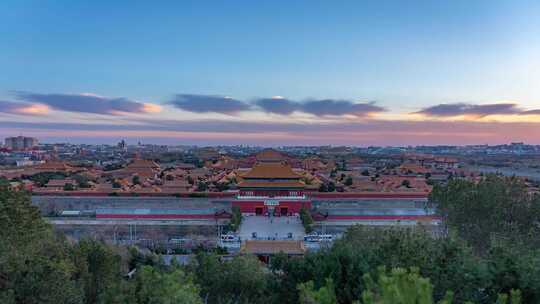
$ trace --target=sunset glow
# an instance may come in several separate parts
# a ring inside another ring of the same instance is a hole
[[[540,5],[526,1],[507,3],[485,1],[463,4],[449,2],[437,5],[426,3],[384,5],[376,2],[347,2],[337,6],[329,2],[307,5],[269,3],[263,7],[244,3],[205,5],[198,3],[175,3],[159,6],[148,3],[125,10],[125,5],[98,2],[88,6],[77,3],[67,6],[52,3],[42,7],[11,1],[8,9],[0,10],[0,18],[10,30],[2,38],[7,42],[0,50],[0,134],[38,134],[43,140],[114,141],[124,137],[133,141],[179,143],[238,143],[268,145],[289,144],[377,145],[502,143],[517,141],[540,144],[540,58]],[[91,16],[103,16],[100,25]],[[47,43],[32,43],[45,37]],[[306,17],[299,27],[298,16]]]
[[[45,105],[41,104],[34,104],[23,107],[22,107],[17,111],[22,114],[35,115],[44,115],[48,114],[49,110],[49,107]]]

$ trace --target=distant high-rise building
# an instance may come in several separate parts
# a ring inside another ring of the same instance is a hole
[[[117,147],[125,151],[127,149],[127,145],[125,141],[126,140],[121,140],[118,144],[117,146],[119,146]]]
[[[18,136],[16,137],[11,137],[5,138],[5,146],[13,150],[21,150],[30,149],[38,145],[38,139],[36,138],[30,137]]]

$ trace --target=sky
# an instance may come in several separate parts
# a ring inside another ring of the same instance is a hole
[[[496,144],[520,141],[540,145],[540,1],[293,1],[45,1],[5,0],[0,3],[0,137],[15,135],[37,136],[42,142],[113,143],[125,138],[128,143],[185,144],[212,145],[218,144],[281,145],[386,145]]]

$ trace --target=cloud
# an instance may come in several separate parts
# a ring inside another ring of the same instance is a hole
[[[35,115],[46,115],[49,109],[48,109],[47,105],[16,102],[4,101],[0,101],[0,112],[3,113],[12,114]]]
[[[530,113],[528,114],[540,113],[540,110],[525,111],[518,107],[518,105],[514,103],[507,103],[487,104],[479,105],[464,103],[451,103],[449,104],[441,104],[425,108],[415,113],[416,114],[422,114],[427,116],[448,117],[467,115],[478,117],[483,117],[491,115],[513,115]]]
[[[373,103],[357,103],[347,100],[322,99],[318,100],[314,99],[308,100],[302,102],[289,100],[289,99],[273,97],[274,98],[264,98],[255,100],[254,103],[265,112],[287,115],[297,111],[312,114],[318,116],[326,116],[330,115],[335,116],[347,115],[364,116],[374,113],[386,111],[385,109],[376,105]]]
[[[523,115],[540,115],[540,109],[536,109],[538,110],[532,110],[524,111],[519,114]]]
[[[381,112],[385,111],[385,109],[372,103],[355,103],[348,100],[343,100],[324,99],[320,100],[309,100],[301,104],[301,111],[319,116],[332,115],[344,115],[365,116],[374,113]]]
[[[210,144],[233,144],[284,145],[324,145],[328,144],[343,145],[392,145],[467,144],[489,143],[491,144],[518,141],[540,144],[540,133],[529,132],[540,127],[540,123],[527,122],[495,123],[468,121],[393,121],[371,120],[351,122],[324,123],[247,122],[216,120],[187,121],[159,120],[130,120],[131,125],[119,122],[115,124],[49,123],[10,121],[0,121],[0,133],[5,134],[19,132],[40,137],[55,137],[59,140],[68,140],[95,137],[95,142],[103,142],[112,139],[130,138],[134,140],[142,139],[146,142],[152,140],[156,143],[177,143],[179,139],[189,143]]]
[[[271,98],[266,98],[256,99],[253,103],[261,109],[266,112],[278,114],[285,115],[291,114],[292,112],[297,111],[301,109],[301,105],[298,103],[291,100],[280,97],[273,97]]]
[[[385,111],[385,109],[372,103],[358,103],[348,100],[320,99],[310,99],[303,101],[294,101],[280,96],[276,96],[269,98],[260,98],[252,100],[249,102],[222,96],[212,95],[179,94],[167,103],[183,110],[198,113],[210,113],[235,114],[242,111],[254,111],[258,110],[267,113],[271,113],[283,115],[289,115],[297,111],[312,114],[318,116],[323,116],[332,115],[337,116],[346,115],[365,116],[373,113]]]
[[[168,103],[180,109],[191,112],[200,113],[211,113],[234,114],[238,112],[249,110],[252,107],[248,104],[238,100],[223,96],[210,95],[180,94],[178,94],[171,100]]]
[[[376,105],[372,102],[368,103],[359,103],[349,100],[323,99],[310,99],[303,101],[295,101],[278,96],[270,98],[262,98],[254,100],[253,102],[257,107],[265,112],[286,115],[288,115],[296,111],[311,114],[317,116],[340,116],[344,115],[365,116],[371,114],[385,111],[386,109]]]
[[[104,114],[113,115],[120,115],[126,113],[151,113],[160,111],[160,106],[155,104],[144,103],[124,98],[115,98],[105,97],[93,94],[45,94],[17,91],[14,93],[17,99],[28,102],[33,102],[45,105],[53,109],[62,111],[82,113]]]

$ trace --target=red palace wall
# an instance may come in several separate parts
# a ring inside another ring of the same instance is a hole
[[[263,196],[267,197],[284,196],[300,196],[304,195],[304,191],[302,190],[240,190],[239,193],[242,196]]]
[[[323,220],[441,220],[441,217],[437,216],[425,215],[372,215],[368,216],[340,215],[330,215]]]
[[[311,201],[279,201],[279,205],[273,206],[266,206],[263,199],[257,201],[253,200],[247,201],[241,200],[237,200],[232,202],[232,206],[239,206],[241,213],[251,213],[255,214],[259,211],[264,215],[268,212],[269,208],[274,208],[275,215],[280,215],[286,210],[287,215],[292,214],[298,214],[303,207],[311,210]]]
[[[96,214],[96,219],[154,219],[158,220],[173,219],[183,219],[187,220],[192,219],[209,219],[207,220],[218,218],[212,214]]]

